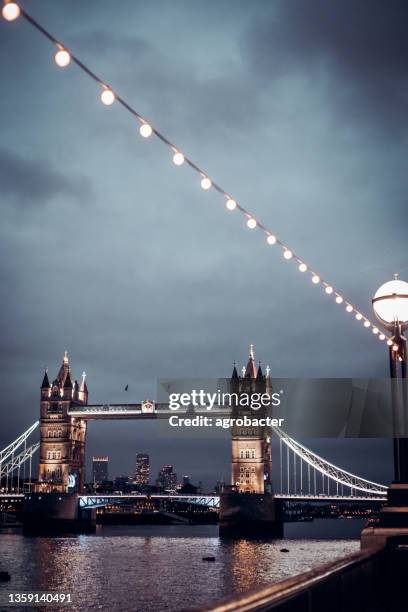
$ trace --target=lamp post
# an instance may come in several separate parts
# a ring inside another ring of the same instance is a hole
[[[408,327],[408,283],[399,279],[396,273],[394,279],[385,283],[378,289],[372,301],[375,315],[383,326],[392,333],[392,339],[388,341],[389,349],[390,375],[392,379],[407,379],[407,344],[403,333]],[[394,440],[394,459],[395,481],[401,483],[408,483],[408,438],[396,438]],[[394,401],[397,391],[395,383],[392,383],[392,393]]]

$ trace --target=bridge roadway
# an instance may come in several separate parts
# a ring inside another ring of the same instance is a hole
[[[231,417],[231,408],[224,406],[215,405],[210,411],[204,407],[188,407],[171,410],[168,403],[156,403],[153,410],[146,409],[142,403],[134,404],[94,404],[71,410],[67,413],[71,416],[76,416],[88,420],[131,419],[150,419],[167,418],[174,415],[187,416],[204,416],[227,417]]]
[[[219,496],[211,495],[193,495],[171,494],[153,494],[149,495],[139,494],[116,494],[82,495],[78,495],[79,502],[81,507],[96,507],[106,505],[104,504],[120,501],[133,501],[145,499],[166,499],[189,503],[194,503],[210,507],[219,508]],[[293,501],[306,502],[328,502],[326,501],[335,502],[343,501],[358,502],[386,502],[386,497],[360,496],[342,496],[319,494],[321,495],[293,494],[275,494],[275,498],[279,500],[289,502]],[[17,493],[0,493],[0,501],[5,500],[11,501],[24,498],[30,494]]]

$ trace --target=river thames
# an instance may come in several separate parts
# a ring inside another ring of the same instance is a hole
[[[0,585],[2,592],[55,591],[72,593],[73,605],[60,609],[83,610],[154,612],[191,609],[267,583],[273,583],[359,549],[358,536],[364,521],[323,519],[308,523],[293,523],[285,525],[285,539],[271,541],[251,540],[223,540],[218,538],[218,526],[98,526],[96,534],[67,537],[24,537],[18,530],[0,533],[0,569],[11,573],[11,581]],[[215,562],[202,561],[205,556],[215,556]],[[46,609],[58,610],[57,605]]]

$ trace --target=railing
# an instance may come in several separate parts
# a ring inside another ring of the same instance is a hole
[[[381,603],[386,576],[385,567],[386,551],[383,547],[372,550],[361,551],[315,568],[306,572],[272,585],[248,592],[212,606],[201,608],[202,612],[249,612],[273,610],[285,612],[378,612],[386,610]]]

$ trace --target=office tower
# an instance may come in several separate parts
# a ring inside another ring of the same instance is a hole
[[[177,474],[173,470],[173,465],[164,465],[159,472],[157,481],[160,486],[165,490],[169,492],[175,492],[177,485]]]
[[[150,468],[150,464],[149,455],[144,453],[140,453],[136,455],[135,484],[139,486],[149,486]]]
[[[107,456],[96,457],[94,456],[92,460],[92,465],[93,483],[101,483],[108,480],[108,467],[109,457]]]

